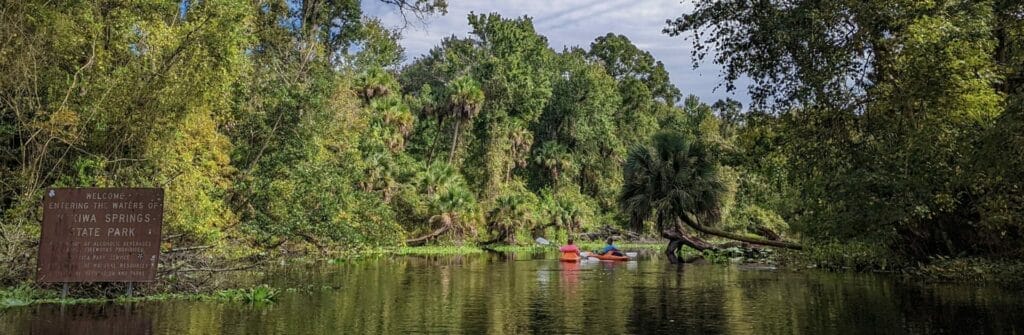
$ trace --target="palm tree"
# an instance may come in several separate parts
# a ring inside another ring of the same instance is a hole
[[[529,154],[529,150],[533,143],[534,136],[533,133],[524,127],[517,127],[509,133],[510,149],[510,160],[509,164],[506,168],[505,181],[510,181],[512,176],[512,172],[516,167],[523,168],[527,165]]]
[[[717,222],[720,216],[721,199],[725,189],[718,175],[717,161],[703,142],[691,140],[681,134],[664,132],[654,135],[652,147],[635,147],[629,152],[624,169],[624,181],[619,200],[620,206],[630,217],[630,222],[634,230],[640,230],[644,222],[653,216],[660,232],[668,231],[676,234],[663,234],[670,238],[670,244],[666,252],[673,262],[676,250],[689,241],[685,236],[683,224],[704,233],[755,244],[801,249],[800,245],[788,242],[766,240],[723,231],[703,224]]]
[[[431,164],[425,169],[417,173],[416,178],[417,183],[427,196],[433,196],[437,193],[442,192],[460,183],[458,175],[454,168],[451,165],[441,162]]]
[[[572,156],[564,145],[554,141],[548,141],[539,147],[534,157],[534,161],[543,168],[547,169],[551,177],[552,183],[557,183],[566,172],[571,172],[575,166]]]
[[[541,205],[541,212],[546,220],[546,224],[541,224],[535,227],[537,236],[545,229],[551,227],[555,227],[559,229],[566,229],[571,237],[582,228],[582,212],[579,205],[574,202],[572,198],[559,194],[554,194],[546,190],[542,192]]]
[[[396,80],[387,71],[380,67],[376,66],[368,69],[357,78],[355,83],[357,94],[367,102],[377,97],[387,96],[391,92],[392,88],[397,86]]]
[[[396,153],[404,149],[405,141],[411,133],[415,120],[407,105],[402,101],[395,97],[385,97],[370,101],[370,108],[377,113],[382,126],[388,130],[387,138],[386,142],[390,150]]]
[[[495,238],[481,244],[491,244],[497,242],[503,241],[511,243],[515,243],[515,234],[520,228],[527,227],[533,222],[532,213],[530,206],[532,202],[530,196],[533,194],[528,191],[523,190],[519,191],[504,192],[495,199],[495,207],[487,214],[488,233],[497,233]]]
[[[429,150],[427,158],[427,163],[432,164],[438,137],[441,133],[443,122],[448,113],[441,110],[439,102],[438,94],[435,93],[430,85],[424,84],[421,88],[417,98],[421,117],[425,120],[436,120],[436,127],[437,131],[429,145]]]
[[[447,85],[448,98],[448,116],[456,121],[453,126],[453,137],[448,163],[453,161],[458,142],[458,138],[461,126],[463,122],[469,122],[479,114],[485,99],[484,94],[477,82],[468,76],[460,76]]]
[[[447,232],[452,231],[464,236],[467,232],[472,232],[473,228],[467,222],[473,211],[476,205],[474,195],[464,187],[452,187],[440,193],[431,199],[430,209],[433,214],[428,220],[428,225],[438,227],[426,235],[405,240],[406,245],[413,246],[417,246],[422,245],[429,241],[434,239]]]
[[[394,189],[398,187],[399,183],[395,178],[396,168],[388,155],[379,152],[368,155],[365,159],[365,168],[364,172],[365,178],[359,182],[361,189],[367,192],[373,192],[380,191],[385,202],[390,202]]]

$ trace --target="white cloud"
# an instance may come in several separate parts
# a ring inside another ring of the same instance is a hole
[[[585,0],[463,1],[455,0],[449,2],[448,15],[428,18],[424,25],[417,22],[404,30],[402,44],[406,49],[407,59],[411,60],[427,52],[444,38],[451,35],[464,36],[470,31],[466,18],[469,13],[498,13],[505,17],[520,17],[525,15],[533,18],[537,32],[547,37],[552,48],[560,51],[566,46],[577,46],[588,47],[595,38],[611,32],[627,36],[637,46],[652,53],[655,58],[663,62],[670,74],[672,82],[686,95],[692,94],[709,103],[729,97],[748,105],[749,99],[746,90],[747,81],[737,82],[738,92],[732,93],[725,92],[724,85],[715,90],[722,82],[720,77],[721,67],[706,61],[693,70],[691,55],[691,41],[678,37],[670,37],[661,33],[667,19],[674,18],[693,7],[689,2],[681,3],[677,0]],[[367,15],[380,17],[383,22],[392,26],[401,26],[402,18],[393,9],[375,0],[363,0],[364,10]]]

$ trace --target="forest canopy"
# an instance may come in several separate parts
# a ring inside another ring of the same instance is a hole
[[[1018,1],[757,1],[733,0],[725,1],[696,1],[694,10],[669,21],[664,33],[687,37],[694,46],[694,60],[708,58],[721,65],[728,90],[742,76],[749,77],[754,110],[762,111],[761,121],[776,126],[787,159],[788,185],[798,190],[793,199],[797,207],[785,219],[806,236],[817,239],[879,241],[899,253],[920,258],[935,255],[1019,255],[1024,239],[1024,204],[1021,165],[1024,160],[1021,126],[1024,91],[1024,4]]]

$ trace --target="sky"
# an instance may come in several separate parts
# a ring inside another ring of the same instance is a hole
[[[496,13],[508,18],[526,16],[532,17],[537,32],[547,37],[550,47],[559,52],[566,46],[579,46],[587,48],[595,38],[611,32],[627,36],[638,47],[647,51],[664,63],[672,81],[682,92],[684,96],[692,94],[709,104],[728,97],[741,102],[746,106],[749,102],[745,82],[737,83],[737,92],[726,92],[721,76],[721,68],[709,61],[702,62],[696,70],[691,57],[692,41],[681,37],[670,37],[661,32],[666,26],[665,21],[693,8],[690,1],[670,0],[501,0],[491,1],[449,0],[448,14],[443,16],[431,16],[421,23],[415,20],[403,29],[401,45],[406,49],[406,62],[410,62],[440,43],[442,38],[453,35],[462,37],[469,34],[467,15],[471,12],[479,14]],[[390,27],[403,27],[403,19],[395,9],[377,0],[362,0],[365,15],[379,18]]]

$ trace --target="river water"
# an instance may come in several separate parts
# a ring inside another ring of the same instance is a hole
[[[268,272],[260,279],[276,287],[298,287],[304,289],[282,292],[275,303],[258,305],[244,303],[176,301],[96,305],[38,305],[0,310],[0,334],[375,334],[434,333],[501,334],[642,334],[646,333],[743,334],[1024,334],[1024,294],[1020,290],[965,284],[920,284],[884,275],[775,270],[761,266],[735,265],[671,265],[656,254],[642,254],[638,262],[614,262],[559,263],[554,254],[490,254],[455,256],[378,256],[340,264],[290,266]]]

